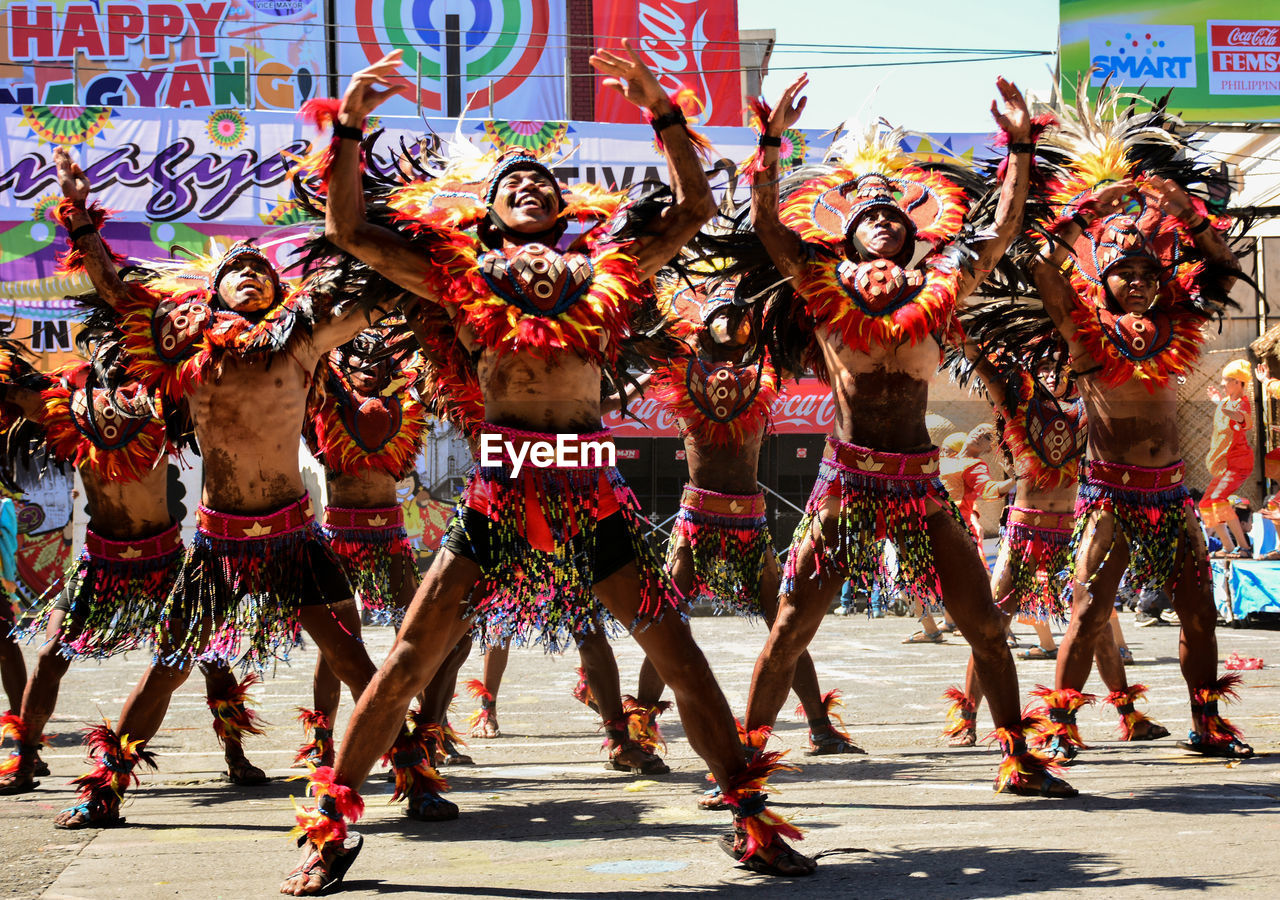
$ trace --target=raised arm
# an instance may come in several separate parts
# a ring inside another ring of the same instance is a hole
[[[367,222],[360,169],[360,135],[368,115],[390,97],[403,90],[403,86],[392,85],[389,79],[395,75],[401,61],[401,51],[397,50],[353,75],[343,96],[338,115],[339,139],[330,175],[326,208],[325,235],[334,244],[405,289],[433,301],[439,301],[427,288],[428,263],[423,255],[397,232]]]
[[[1164,213],[1175,217],[1187,228],[1197,247],[1214,266],[1225,272],[1235,273],[1241,271],[1238,260],[1218,231],[1212,227],[1208,220],[1197,212],[1185,192],[1174,181],[1158,176],[1152,176],[1139,185],[1142,193],[1156,201]],[[1222,289],[1229,292],[1236,280],[1234,274],[1222,276]]]
[[[1016,86],[1002,78],[998,78],[997,87],[1004,101],[1004,113],[1000,112],[996,101],[992,101],[991,112],[995,120],[1008,137],[1008,161],[995,214],[994,235],[977,245],[978,257],[972,269],[964,272],[958,290],[958,299],[962,299],[974,291],[988,276],[1021,228],[1023,210],[1028,190],[1031,165],[1030,118],[1024,98]]]
[[[974,373],[982,384],[992,405],[999,410],[1004,410],[1006,406],[1006,395],[1005,386],[995,366],[983,356],[979,347],[974,341],[966,339],[962,347],[965,357],[972,363]]]
[[[705,173],[684,124],[684,118],[661,87],[653,73],[639,58],[628,39],[622,40],[627,59],[606,50],[599,50],[589,58],[590,64],[605,77],[602,85],[617,91],[630,103],[649,112],[668,164],[670,185],[675,202],[663,211],[649,227],[649,233],[633,243],[630,252],[636,257],[645,276],[651,276],[670,261],[716,212],[716,205]]]
[[[1031,270],[1038,291],[1048,314],[1059,332],[1067,342],[1072,357],[1077,358],[1088,355],[1075,338],[1077,330],[1070,313],[1079,299],[1063,271],[1068,263],[1072,247],[1096,216],[1109,214],[1125,195],[1136,189],[1134,183],[1127,180],[1114,183],[1094,192],[1090,203],[1081,205],[1081,210],[1054,231],[1054,239],[1032,260]]]
[[[806,250],[800,237],[782,223],[779,214],[780,144],[783,133],[795,124],[807,103],[807,98],[800,95],[809,82],[806,74],[801,76],[786,89],[764,124],[760,150],[762,167],[753,174],[751,194],[751,213],[752,225],[776,267],[783,276],[797,280],[803,273],[808,261]]]
[[[57,176],[63,195],[70,203],[70,214],[63,223],[69,230],[69,235],[75,247],[83,255],[85,269],[100,297],[114,308],[127,297],[127,288],[119,275],[113,258],[100,237],[97,228],[86,207],[92,184],[66,148],[60,146],[54,152]]]

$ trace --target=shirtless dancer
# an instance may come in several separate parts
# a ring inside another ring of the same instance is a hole
[[[476,350],[486,423],[480,443],[497,434],[510,447],[499,466],[480,466],[472,473],[460,511],[405,619],[396,647],[359,703],[333,771],[317,770],[310,789],[318,804],[298,816],[306,841],[303,861],[281,886],[282,893],[316,894],[344,875],[360,844],[345,828],[363,809],[357,793],[381,746],[392,737],[410,697],[430,679],[454,644],[474,625],[485,640],[539,637],[550,644],[611,612],[634,636],[675,689],[689,740],[710,767],[735,812],[735,833],[725,846],[748,864],[776,874],[809,874],[816,865],[787,846],[781,835],[797,833],[765,808],[762,787],[777,758],[746,766],[728,705],[678,609],[676,595],[644,541],[635,500],[612,467],[523,468],[516,475],[511,460],[564,434],[574,449],[600,440],[602,368],[613,364],[641,278],[663,266],[715,211],[710,192],[682,119],[651,73],[628,48],[628,59],[602,51],[591,58],[609,84],[651,115],[672,172],[673,203],[645,226],[644,237],[604,246],[586,239],[587,256],[550,250],[562,231],[566,199],[546,164],[519,151],[500,157],[473,209],[433,209],[425,184],[388,201],[399,210],[403,234],[367,221],[359,174],[359,140],[366,116],[398,88],[389,86],[401,62],[397,51],[354,76],[336,114],[334,162],[329,176],[326,233],[339,246],[397,284],[450,311],[464,346]],[[476,225],[490,251],[461,227]]]
[[[231,660],[247,644],[246,664],[261,666],[272,656],[285,656],[305,629],[345,683],[358,693],[376,671],[358,638],[358,614],[342,569],[312,520],[297,460],[310,381],[322,354],[354,337],[369,322],[363,309],[338,306],[338,297],[309,290],[285,292],[273,268],[257,248],[240,243],[218,259],[199,259],[139,284],[123,282],[86,206],[91,184],[64,148],[56,151],[59,181],[71,207],[66,224],[100,298],[117,312],[135,375],[154,380],[168,398],[186,396],[204,463],[204,483],[196,539],[187,551],[165,609],[157,655],[126,702],[116,730],[101,725],[91,736],[98,767],[79,781],[83,802],[54,819],[59,827],[74,828],[121,824],[119,809],[124,790],[138,782],[137,763],[155,764],[145,746],[161,725],[172,694],[190,674],[192,661]],[[153,530],[168,524],[167,510],[162,520],[148,523]]]
[[[1045,377],[1054,390],[1047,389],[1011,354],[988,355],[974,341],[967,341],[964,350],[1002,426],[1002,441],[1013,461],[1016,483],[1013,504],[1008,507],[991,582],[995,601],[1009,621],[1016,615],[1047,626],[1050,621],[1063,620],[1058,575],[1070,567],[1070,544],[1078,467],[1086,446],[1081,404],[1066,400],[1070,384],[1065,378]],[[1123,740],[1154,740],[1170,733],[1133,707],[1146,693],[1145,685],[1129,685],[1116,641],[1100,639],[1096,654],[1099,671],[1111,692],[1106,699],[1120,714]],[[944,696],[951,701],[946,732],[951,746],[973,746],[976,742],[976,712],[984,695],[971,656],[962,689],[950,688]]]
[[[778,145],[804,108],[805,75],[786,89],[776,109],[763,111],[762,166],[753,174],[752,215],[758,233],[779,273],[791,279],[813,329],[806,349],[833,387],[837,418],[805,516],[798,527],[784,573],[778,616],[755,669],[747,714],[747,729],[772,725],[792,681],[797,659],[813,638],[842,582],[849,578],[868,595],[883,569],[882,544],[887,537],[896,547],[900,581],[925,599],[941,596],[974,653],[976,669],[986,687],[1003,755],[995,790],[1071,797],[1077,792],[1048,771],[1043,756],[1027,748],[1013,661],[974,540],[938,481],[938,456],[925,425],[929,383],[940,364],[937,333],[949,330],[956,304],[983,281],[1019,230],[1028,183],[1030,121],[1023,98],[1012,84],[998,80],[1006,112],[991,111],[1008,136],[1009,153],[991,237],[976,243],[972,270],[940,253],[930,253],[919,267],[908,268],[920,239],[939,245],[956,237],[969,209],[964,193],[940,172],[901,165],[900,132],[847,136],[832,146],[826,173],[808,178],[779,205]]]
[[[168,503],[168,472],[172,435],[182,442],[181,427],[173,428],[173,409],[125,374],[115,341],[99,340],[91,347],[92,363],[73,363],[49,375],[35,372],[21,357],[11,357],[3,368],[9,376],[1,386],[4,402],[36,427],[51,458],[77,467],[85,488],[89,516],[85,549],[66,575],[65,586],[23,631],[27,637],[44,636],[17,715],[0,716],[0,733],[8,733],[18,744],[18,750],[0,768],[0,794],[17,794],[35,789],[42,766],[38,754],[45,726],[56,705],[61,680],[73,660],[102,659],[144,646],[155,635],[163,606],[181,560],[182,544],[178,523],[172,521]],[[256,676],[239,684],[226,665],[202,665],[215,733],[223,744],[229,780],[240,785],[257,785],[267,781],[265,773],[246,759],[242,742],[245,734],[261,734],[245,696]],[[95,369],[105,375],[105,381],[93,376]]]
[[[780,571],[766,522],[764,496],[758,485],[759,451],[770,425],[770,411],[778,393],[779,375],[760,342],[758,313],[764,301],[745,296],[737,278],[692,284],[675,283],[659,289],[670,293],[673,311],[692,332],[690,354],[659,368],[652,383],[658,400],[676,416],[682,435],[689,472],[669,544],[666,564],[673,581],[689,601],[701,599],[712,601],[717,612],[762,618],[771,626],[776,615]],[[833,709],[840,704],[838,690],[822,694],[811,657],[805,651],[798,660],[793,685],[809,724],[809,756],[864,752],[832,723]],[[648,658],[641,665],[636,697],[626,699],[642,715],[636,719],[638,732],[651,742],[660,740],[655,718],[667,706],[660,703],[665,684]]]
[[[1075,513],[1072,617],[1059,652],[1054,691],[1046,700],[1057,752],[1069,757],[1082,745],[1075,723],[1076,710],[1092,698],[1079,693],[1089,674],[1095,645],[1107,630],[1117,588],[1127,566],[1134,588],[1161,587],[1169,591],[1181,624],[1179,663],[1191,697],[1192,731],[1181,747],[1204,755],[1238,757],[1253,755],[1237,729],[1220,714],[1219,702],[1233,697],[1239,676],[1217,677],[1216,619],[1204,538],[1185,487],[1177,421],[1178,377],[1190,371],[1204,338],[1202,326],[1228,303],[1226,295],[1239,271],[1237,261],[1202,204],[1154,168],[1145,170],[1137,141],[1148,140],[1160,149],[1154,158],[1178,160],[1167,149],[1172,133],[1153,121],[1141,132],[1126,121],[1073,121],[1064,116],[1060,131],[1047,135],[1070,161],[1053,193],[1062,217],[1051,226],[1057,240],[1034,259],[1033,275],[1045,307],[1066,342],[1087,413],[1088,455]],[[1115,108],[1119,101],[1098,100],[1097,109]]]
[[[319,383],[304,433],[309,450],[325,467],[327,489],[323,531],[373,622],[398,627],[418,585],[414,555],[404,528],[402,509],[397,500],[396,483],[411,472],[427,423],[427,410],[417,394],[422,362],[413,335],[402,325],[384,321],[363,331],[354,340],[326,355],[318,371]],[[464,642],[443,671],[451,674],[443,690],[424,690],[419,711],[411,714],[416,746],[401,749],[403,756],[423,755],[424,785],[416,793],[411,815],[428,822],[457,818],[457,806],[439,795],[446,783],[433,771],[436,758],[452,753],[456,761],[468,759],[457,754],[444,720],[453,690],[453,676],[470,649]],[[311,741],[297,753],[297,762],[331,766],[334,758],[332,723],[338,707],[341,683],[322,654],[317,661],[313,684],[315,708],[298,710]]]

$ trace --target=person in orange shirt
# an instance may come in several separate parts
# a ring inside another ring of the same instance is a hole
[[[1243,530],[1228,498],[1238,491],[1253,470],[1255,453],[1247,440],[1253,421],[1251,400],[1245,390],[1252,377],[1249,361],[1237,358],[1223,368],[1221,390],[1211,386],[1208,391],[1209,398],[1217,404],[1209,453],[1206,458],[1206,465],[1212,477],[1199,505],[1201,517],[1205,528],[1221,540],[1222,549],[1211,555],[1228,558],[1251,558],[1252,552]],[[1234,550],[1228,549],[1233,542]]]

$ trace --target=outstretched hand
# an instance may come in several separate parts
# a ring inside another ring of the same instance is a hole
[[[781,137],[787,129],[792,128],[798,120],[807,103],[807,97],[799,96],[810,82],[807,73],[797,78],[783,93],[777,104],[772,110],[768,120],[764,125],[764,133],[772,137]]]
[[[1031,130],[1031,118],[1024,98],[1017,86],[1001,77],[995,82],[1004,102],[1004,112],[1000,111],[997,101],[992,100],[991,113],[996,122],[1007,135],[1010,143],[1024,143],[1030,140]]]
[[[353,75],[343,95],[339,115],[345,125],[360,126],[370,113],[392,96],[403,92],[409,88],[404,84],[392,84],[389,79],[397,75],[402,61],[402,51],[395,50]]]
[[[1119,211],[1122,205],[1121,201],[1127,196],[1137,193],[1138,189],[1134,181],[1127,179],[1110,183],[1094,192],[1093,198],[1098,216],[1106,216]]]
[[[1194,208],[1187,194],[1178,184],[1169,179],[1153,175],[1141,183],[1140,189],[1142,193],[1157,203],[1163,213],[1181,219],[1195,214]]]
[[[79,206],[84,206],[91,191],[91,183],[81,168],[73,159],[68,149],[64,147],[57,147],[54,152],[54,157],[58,182],[64,196]]]
[[[629,59],[607,50],[597,50],[589,59],[590,64],[601,74],[605,76],[603,86],[619,91],[626,100],[634,105],[651,111],[670,102],[654,74],[634,50],[630,39],[623,38],[622,45]]]

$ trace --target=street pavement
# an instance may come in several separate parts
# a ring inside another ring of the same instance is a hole
[[[405,819],[381,773],[366,785],[365,849],[345,883],[351,898],[393,893],[522,900],[600,895],[710,897],[783,891],[787,897],[921,898],[1221,896],[1276,896],[1280,851],[1280,769],[1275,752],[1280,731],[1280,632],[1221,628],[1219,652],[1266,659],[1269,668],[1246,672],[1241,701],[1227,711],[1261,755],[1244,763],[1197,758],[1173,746],[1189,727],[1187,700],[1178,669],[1176,627],[1125,628],[1136,660],[1129,677],[1151,687],[1149,711],[1175,734],[1151,745],[1116,742],[1114,711],[1100,706],[1080,713],[1081,732],[1092,747],[1067,774],[1083,796],[1067,801],[997,795],[989,789],[999,757],[990,747],[950,750],[940,736],[943,690],[962,676],[968,648],[958,636],[941,645],[901,645],[916,623],[900,618],[870,619],[828,616],[811,649],[823,687],[846,693],[846,722],[867,756],[806,758],[804,727],[789,702],[778,725],[779,741],[802,770],[775,778],[774,806],[806,831],[800,849],[822,857],[816,876],[781,881],[748,873],[720,851],[715,841],[729,826],[728,814],[700,812],[694,805],[706,771],[685,740],[674,711],[663,718],[672,775],[643,779],[605,770],[597,719],[571,697],[577,659],[515,650],[498,701],[503,737],[469,742],[476,766],[444,769],[463,814],[456,822],[427,824]],[[287,835],[293,816],[290,797],[304,790],[288,767],[302,735],[293,708],[308,705],[314,653],[307,649],[255,691],[269,732],[248,742],[248,755],[274,777],[265,788],[239,788],[219,781],[221,759],[197,674],[174,698],[168,720],[151,745],[160,764],[126,805],[127,828],[61,832],[49,820],[74,797],[65,782],[86,770],[78,732],[104,716],[113,720],[146,661],[142,656],[74,666],[64,681],[45,756],[53,772],[34,793],[0,799],[3,866],[0,896],[126,900],[270,897],[300,855]],[[735,711],[742,711],[764,628],[728,618],[696,618],[693,626]],[[615,643],[626,690],[632,690],[641,655],[633,641]],[[1052,680],[1052,661],[1019,663],[1022,691]],[[391,631],[376,627],[365,634],[376,661],[390,647]],[[458,697],[452,722],[464,729],[473,701]],[[462,680],[479,674],[478,653],[464,667]],[[339,735],[352,704],[344,697]]]

